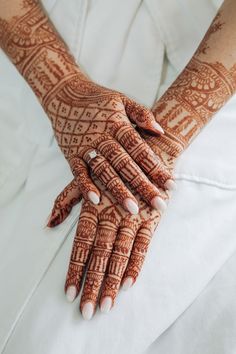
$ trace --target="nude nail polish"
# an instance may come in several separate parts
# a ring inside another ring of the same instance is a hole
[[[129,289],[133,284],[133,278],[131,277],[127,277],[123,283],[122,288],[122,290],[126,290],[125,291]]]
[[[158,196],[157,196],[153,198],[151,202],[152,206],[156,209],[162,212],[164,212],[164,210],[165,210],[167,206],[164,200]]]
[[[126,208],[130,213],[135,215],[138,214],[139,210],[138,206],[132,199],[128,198],[126,200],[125,198],[124,204]]]
[[[93,191],[89,191],[88,193],[88,197],[91,202],[96,205],[99,204],[100,199],[98,195],[94,192]]]
[[[94,307],[92,302],[87,302],[83,307],[82,312],[83,318],[86,320],[90,320],[92,318],[94,310]]]
[[[76,296],[77,291],[76,287],[72,285],[73,286],[69,286],[66,291],[66,297],[69,302],[73,302]]]
[[[107,296],[103,299],[100,309],[102,313],[108,313],[110,311],[112,304],[112,298],[109,296]]]
[[[177,185],[172,179],[168,179],[165,183],[164,186],[165,188],[172,191],[177,189]]]
[[[164,134],[164,130],[162,128],[157,122],[152,122],[152,125],[154,129],[163,134]]]

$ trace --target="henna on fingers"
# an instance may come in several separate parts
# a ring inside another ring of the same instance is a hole
[[[227,63],[208,61],[206,56],[211,48],[209,41],[223,26],[215,26],[216,22],[212,22],[216,29],[206,36],[205,42],[181,74],[154,107],[154,113],[165,129],[165,135],[155,136],[150,135],[142,130],[142,136],[153,150],[166,170],[171,174],[173,169],[176,158],[188,145],[202,128],[210,119],[214,113],[218,111],[235,92],[236,84],[236,47],[234,51],[234,62]],[[83,301],[80,305],[81,312],[87,303],[86,316],[87,320],[93,316],[98,301],[102,312],[107,313],[114,305],[117,294],[122,284],[123,288],[127,289],[135,283],[144,263],[154,230],[160,221],[161,213],[151,208],[136,195],[136,198],[139,202],[139,214],[134,216],[128,214],[122,209],[118,232],[115,224],[115,231],[110,239],[113,243],[113,249],[100,247],[95,254],[96,261],[90,267],[90,271],[84,292],[82,296]],[[107,213],[117,207],[109,196],[109,190],[102,190],[101,195]],[[95,235],[100,240],[103,234],[102,230],[106,228],[106,224],[99,224],[99,234]],[[166,201],[170,196],[166,193]],[[214,20],[219,21],[220,15]],[[99,215],[101,211],[97,209]]]
[[[147,110],[117,92],[106,89],[93,83],[80,72],[72,57],[67,57],[67,52],[62,43],[58,44],[58,38],[45,35],[43,40],[38,40],[42,34],[54,32],[43,17],[38,21],[36,1],[24,1],[25,14],[10,21],[0,21],[0,40],[24,74],[41,101],[51,120],[59,145],[70,163],[74,179],[59,196],[54,206],[52,227],[64,220],[70,209],[80,198],[80,192],[87,199],[90,189],[100,198],[100,204],[94,205],[88,200],[83,203],[72,251],[65,286],[65,291],[69,300],[73,301],[82,290],[80,309],[84,318],[89,319],[94,315],[98,303],[105,314],[113,307],[122,283],[125,289],[135,283],[144,263],[154,230],[160,221],[161,213],[149,205],[153,201],[155,189],[147,184],[146,176],[141,174],[135,163],[139,165],[146,175],[156,182],[163,201],[168,201],[169,195],[165,188],[173,189],[172,171],[176,159],[211,118],[227,101],[235,93],[236,85],[236,25],[231,15],[236,9],[236,1],[226,0],[221,10],[192,59],[176,80],[156,104],[153,111],[156,119],[164,129],[165,133],[154,136],[142,130],[142,138],[136,133],[127,117],[140,128],[152,130],[153,118]],[[118,205],[129,198],[125,183],[118,181],[118,173],[131,185],[133,202],[139,207],[139,214],[132,215]],[[93,176],[94,185],[91,189],[92,180],[88,176],[86,163],[99,177]],[[17,33],[24,28],[25,34],[24,40],[20,41]],[[113,179],[115,183],[106,188],[101,184]],[[36,14],[32,17],[27,15],[31,5]],[[226,35],[227,45],[222,44]],[[82,279],[86,279],[82,289]],[[128,159],[126,153],[130,155]]]
[[[156,103],[153,110],[154,115],[165,131],[164,135],[157,137],[149,137],[147,142],[155,145],[157,141],[159,146],[172,156],[177,157],[192,141],[197,136],[201,130],[210,120],[214,114],[220,110],[236,91],[236,26],[234,22],[231,18],[230,12],[235,11],[235,4],[230,0],[225,2],[213,21],[206,34],[192,58],[183,71],[177,78],[160,99]],[[225,42],[225,36],[228,36],[228,43]],[[143,136],[148,135],[143,132]]]
[[[99,192],[84,168],[89,166],[85,157],[88,151],[97,150],[105,162],[100,167],[93,170],[94,173],[106,167],[100,177],[103,183],[116,171],[116,183],[119,179],[119,185],[114,191],[114,195],[126,210],[132,200],[135,204],[135,197],[128,197],[129,201],[123,197],[129,195],[125,182],[136,191],[151,205],[158,208],[159,204],[154,197],[161,199],[161,194],[157,187],[149,181],[148,176],[158,187],[167,188],[165,183],[173,178],[152,151],[148,145],[135,130],[131,122],[153,133],[163,134],[163,130],[156,121],[152,113],[145,107],[135,102],[121,93],[98,85],[93,82],[83,73],[64,43],[45,14],[38,1],[12,0],[18,7],[18,12],[13,16],[4,16],[4,5],[0,19],[0,45],[33,90],[50,120],[59,146],[75,175],[82,178],[77,178],[78,186],[85,199],[97,202],[99,201]],[[104,156],[101,142],[106,137],[106,149],[114,150],[114,144],[121,151],[120,158],[123,162],[112,159],[108,162]],[[129,212],[139,209],[136,203],[134,208],[128,208]],[[140,182],[143,188],[135,189],[135,185]],[[125,165],[128,158],[129,166]],[[140,164],[141,169],[136,164]]]
[[[86,265],[89,258],[94,241],[96,233],[96,229],[98,224],[98,213],[95,206],[94,206],[89,202],[83,202],[82,208],[74,240],[73,245],[65,286],[65,291],[67,295],[67,299],[71,302],[74,301],[80,290]]]

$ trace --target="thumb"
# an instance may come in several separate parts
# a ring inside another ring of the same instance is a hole
[[[47,223],[47,227],[54,227],[60,224],[66,219],[74,205],[76,205],[81,199],[82,195],[78,187],[78,182],[74,178],[63,190],[57,197],[54,203],[54,205],[51,214]]]

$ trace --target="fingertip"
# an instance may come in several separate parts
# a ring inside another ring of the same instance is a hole
[[[166,203],[161,197],[157,196],[155,197],[151,200],[151,202],[152,206],[156,209],[160,211],[161,213],[164,212],[167,207],[167,204]]]
[[[164,186],[165,188],[171,191],[173,191],[177,189],[177,185],[172,179],[168,179],[165,183]]]
[[[165,133],[162,127],[155,121],[154,120],[151,124],[154,129],[159,133],[164,134]]]
[[[106,296],[106,298],[105,296],[101,303],[100,310],[102,313],[106,314],[111,310],[112,304],[112,298],[110,296]]]
[[[68,287],[66,291],[66,297],[68,301],[69,302],[73,302],[75,300],[77,293],[77,291],[76,286],[72,285],[68,286]]]
[[[82,309],[82,315],[85,320],[89,320],[93,317],[94,311],[94,307],[93,303],[89,301],[90,302],[85,303],[85,304]]]
[[[122,285],[122,290],[126,291],[127,290],[133,285],[134,281],[134,280],[133,278],[129,276],[130,277],[127,277],[124,281]]]
[[[89,191],[88,193],[88,197],[91,202],[95,205],[98,205],[100,201],[100,197],[97,195],[98,194],[92,191]]]
[[[55,211],[51,216],[47,223],[45,227],[50,228],[52,228],[60,224],[61,222],[60,214],[59,213],[55,213]]]
[[[131,198],[127,198],[126,200],[125,198],[124,205],[125,207],[131,214],[136,215],[137,215],[139,211],[139,207],[138,207],[137,203],[134,202]]]

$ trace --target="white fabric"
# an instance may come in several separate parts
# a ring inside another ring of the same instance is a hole
[[[236,303],[235,299],[236,291],[236,279],[235,275],[236,263],[236,253],[234,253],[215,276],[211,282],[202,292],[199,297],[180,317],[171,328],[158,338],[145,352],[145,354],[164,354],[169,353],[180,354],[184,353],[193,354],[197,354],[201,353],[208,354],[220,354],[225,353],[230,354],[234,354],[236,349],[235,323],[236,313]]]
[[[0,199],[1,203],[0,276],[1,289],[0,316],[0,353],[53,354],[127,353],[131,354],[142,353],[157,344],[160,353],[190,354],[189,345],[174,347],[176,333],[180,342],[189,343],[186,336],[192,332],[198,309],[204,307],[210,322],[214,326],[214,310],[207,305],[214,300],[214,285],[208,296],[202,296],[197,300],[200,305],[195,305],[194,301],[206,286],[211,289],[211,280],[236,250],[234,217],[236,204],[236,142],[234,138],[236,102],[236,96],[220,111],[180,158],[175,170],[178,186],[153,240],[141,274],[134,287],[127,292],[119,294],[115,306],[107,317],[98,312],[90,322],[83,321],[78,310],[79,298],[71,305],[66,302],[63,291],[64,282],[80,206],[74,208],[69,218],[60,226],[53,230],[43,229],[55,197],[71,178],[71,172],[56,143],[48,119],[29,88],[1,51],[0,56],[1,81],[0,86],[0,113],[1,120],[0,143]],[[217,6],[211,1],[185,1],[153,1],[69,0],[44,0],[43,3],[53,21],[78,61],[93,79],[102,84],[122,91],[150,107],[157,96],[161,94],[181,70],[195,49],[217,10]],[[222,347],[221,353],[231,354],[225,333],[219,329],[225,323],[218,320],[218,329]],[[224,301],[230,307],[235,297],[233,293],[221,298],[217,312],[225,316]],[[200,330],[192,353],[202,353],[201,340],[206,333]],[[207,333],[205,339],[210,353],[216,353],[213,342]],[[170,340],[163,341],[162,332],[168,338],[168,328],[178,319],[175,325],[170,328]],[[231,327],[236,330],[236,322],[231,318]]]

